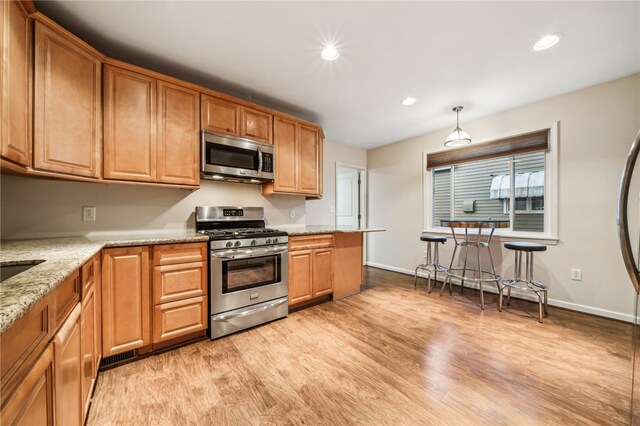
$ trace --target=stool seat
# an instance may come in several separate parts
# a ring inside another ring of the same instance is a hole
[[[545,245],[536,243],[526,242],[506,242],[503,246],[507,249],[514,250],[518,250],[528,252],[540,252],[548,250]]]
[[[442,236],[428,235],[420,235],[420,240],[424,242],[429,242],[444,243],[447,241],[447,237]]]

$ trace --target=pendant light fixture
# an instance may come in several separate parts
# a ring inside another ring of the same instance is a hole
[[[469,134],[462,130],[459,126],[459,113],[463,108],[463,106],[456,106],[451,110],[456,112],[456,127],[450,135],[445,139],[444,145],[449,147],[465,145],[471,143],[471,139]]]

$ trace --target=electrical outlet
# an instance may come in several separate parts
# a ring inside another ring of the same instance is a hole
[[[96,221],[96,207],[83,207],[83,221]]]
[[[580,269],[571,269],[571,279],[574,280],[578,281],[582,281],[582,270]]]
[[[330,214],[334,214],[335,212],[335,206],[331,205],[328,208]]]
[[[289,211],[289,215],[290,219],[295,219],[296,215],[296,213],[295,209],[290,209]]]

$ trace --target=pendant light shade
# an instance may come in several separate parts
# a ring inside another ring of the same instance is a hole
[[[459,127],[459,113],[463,108],[463,106],[456,106],[451,110],[456,112],[456,127],[450,135],[445,139],[444,145],[449,147],[465,145],[471,143],[471,139],[470,135]]]

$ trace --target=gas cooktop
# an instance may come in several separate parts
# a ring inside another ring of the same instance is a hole
[[[287,236],[286,232],[268,228],[232,228],[228,229],[217,229],[201,230],[197,232],[207,235],[213,240],[239,239],[242,238],[267,237]]]

